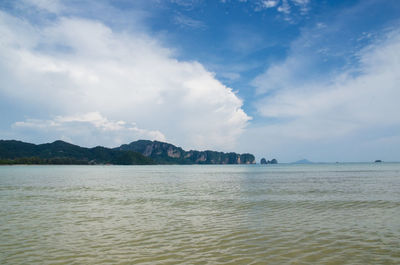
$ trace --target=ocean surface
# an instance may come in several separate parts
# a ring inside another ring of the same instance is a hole
[[[400,264],[400,164],[394,163],[370,164],[319,164],[307,165],[159,166],[0,166],[0,264]]]

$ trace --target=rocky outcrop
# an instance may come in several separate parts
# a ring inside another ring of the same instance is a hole
[[[278,162],[275,158],[271,160],[268,160],[268,161],[264,158],[263,157],[260,161],[260,164],[278,164]]]
[[[160,164],[255,164],[255,157],[251,154],[243,154],[218,152],[209,150],[205,151],[200,151],[194,150],[186,151],[179,147],[177,147],[171,144],[157,141],[139,140],[126,145],[122,145],[115,149],[125,151],[133,151],[138,152],[147,157],[151,158]]]

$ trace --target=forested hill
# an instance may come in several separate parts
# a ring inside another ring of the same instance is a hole
[[[186,151],[181,148],[168,143],[156,141],[143,140],[139,140],[128,144],[122,145],[115,150],[128,151],[133,151],[138,152],[147,157],[151,158],[159,164],[255,164],[255,159],[254,155],[250,154],[225,153],[213,151],[195,151],[197,150]]]
[[[139,165],[156,164],[151,158],[146,157],[139,153],[131,151],[119,151],[103,147],[85,148],[62,141],[56,141],[52,143],[41,144],[37,145],[14,140],[0,140],[0,164],[84,164],[104,164],[127,165]]]
[[[248,154],[227,153],[212,151],[186,151],[171,144],[155,141],[141,140],[112,149],[103,147],[86,148],[75,145],[59,140],[52,143],[40,144],[39,145],[13,140],[0,140],[0,164],[80,164],[84,165],[97,164],[132,165],[165,164],[251,164],[255,163],[254,155]]]

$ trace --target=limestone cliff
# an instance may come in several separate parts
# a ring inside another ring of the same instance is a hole
[[[138,152],[146,156],[151,158],[159,164],[255,164],[255,157],[251,154],[243,154],[218,152],[209,150],[205,151],[198,151],[194,150],[186,151],[181,148],[168,143],[156,141],[143,140],[139,140],[128,144],[122,145],[115,149],[125,151],[133,151]]]

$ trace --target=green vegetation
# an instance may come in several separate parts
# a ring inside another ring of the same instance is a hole
[[[260,164],[278,164],[278,162],[275,158],[271,160],[267,160],[264,158],[263,157],[260,161]]]
[[[62,141],[56,141],[52,143],[38,145],[12,140],[8,141],[0,140],[0,164],[52,164],[75,165],[104,164],[127,165],[146,165],[156,163],[150,158],[146,157],[139,153],[131,151],[119,151],[103,147],[85,148],[67,143]]]
[[[4,159],[0,160],[0,165],[14,165],[19,164],[34,165],[43,165],[47,164],[54,165],[87,165],[88,163],[87,161],[74,159],[74,158],[63,157],[57,158],[51,158],[47,159],[36,157],[22,157],[24,158],[8,159]]]
[[[110,164],[119,165],[138,165],[161,164],[253,164],[255,159],[253,155],[249,154],[245,154],[227,153],[211,151],[186,151],[171,144],[155,141],[141,140],[112,149],[99,146],[92,148],[85,148],[62,141],[56,141],[52,143],[41,144],[37,145],[14,140],[0,140],[0,165],[29,164],[80,165]]]
[[[193,150],[189,151],[184,150],[171,144],[157,141],[141,140],[128,144],[122,145],[114,150],[139,152],[145,156],[149,157],[159,164],[253,164],[255,160],[254,156],[250,154],[225,153],[207,150],[208,151],[197,151]]]

